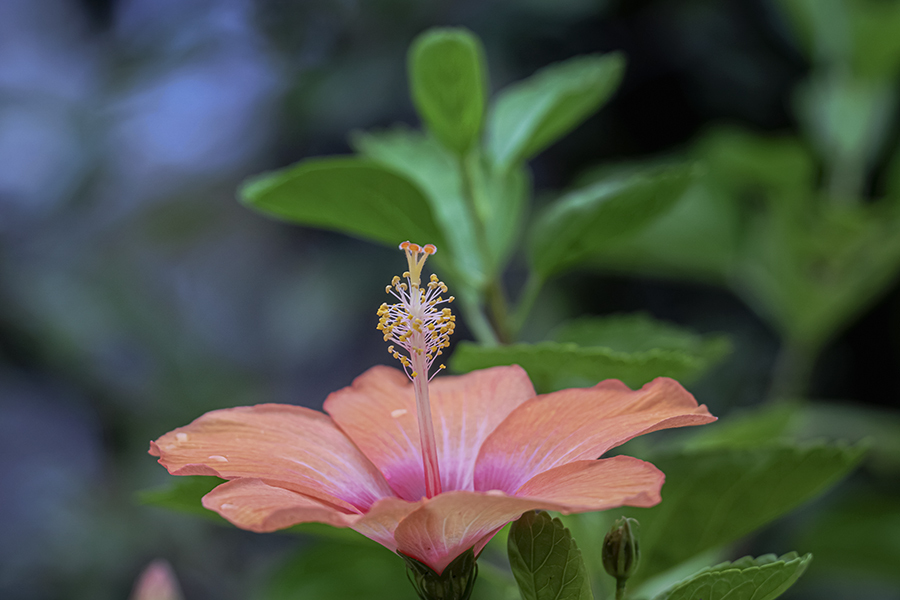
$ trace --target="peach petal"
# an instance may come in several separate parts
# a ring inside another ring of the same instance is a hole
[[[288,405],[264,404],[209,412],[188,425],[170,432],[151,444],[150,453],[174,475],[214,475],[227,479],[246,477],[260,479],[271,485],[288,489],[320,500],[349,512],[364,512],[379,498],[393,495],[382,475],[326,414],[306,408]]]
[[[664,474],[650,463],[629,456],[617,456],[608,459],[577,461],[543,472],[530,479],[516,492],[516,496],[549,501],[566,506],[561,512],[570,513],[597,511],[623,506],[649,507],[660,503],[660,491],[665,479]]]
[[[537,474],[570,462],[597,458],[610,449],[636,436],[661,429],[709,423],[715,420],[704,405],[698,406],[693,396],[673,379],[659,378],[632,392],[620,382],[603,382],[591,388],[565,390],[533,398],[515,409],[484,442],[477,460],[475,475],[475,490],[498,489],[511,493]]]
[[[484,492],[456,491],[442,494],[426,501],[399,523],[394,535],[399,552],[412,557],[428,565],[439,574],[459,555],[471,547],[480,551],[491,537],[505,524],[516,519],[526,511],[536,509],[561,510],[567,507],[547,500],[513,497],[498,491]]]
[[[393,551],[397,552],[397,544],[394,538],[395,531],[400,522],[412,512],[421,506],[426,501],[410,502],[397,498],[384,498],[376,502],[368,512],[357,520],[351,527],[356,531]]]
[[[338,527],[348,527],[361,517],[357,514],[348,514],[316,500],[287,489],[271,486],[259,479],[241,478],[221,484],[203,497],[202,503],[204,507],[217,513],[238,527],[259,533],[280,530],[302,522],[319,522]]]
[[[323,408],[381,471],[396,494],[410,502],[424,497],[424,478],[413,388],[406,376],[399,370],[382,366],[372,368],[355,380],[351,386],[330,394]],[[464,375],[435,378],[430,385],[430,399],[438,451],[443,491],[474,490],[474,473],[476,458],[484,440],[513,410],[536,394],[524,370],[517,366],[481,370]]]

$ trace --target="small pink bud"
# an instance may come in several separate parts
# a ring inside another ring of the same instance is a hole
[[[184,600],[174,573],[169,563],[163,559],[158,559],[150,563],[141,574],[135,584],[130,600]]]

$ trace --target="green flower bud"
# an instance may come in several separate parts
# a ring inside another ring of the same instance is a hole
[[[602,560],[605,570],[616,579],[618,584],[623,587],[626,580],[633,575],[637,568],[640,558],[639,539],[639,531],[640,525],[636,519],[624,517],[617,519],[605,537],[602,550]]]
[[[444,569],[443,573],[439,575],[428,566],[415,559],[401,554],[407,565],[407,574],[419,597],[423,600],[467,600],[471,597],[477,575],[477,565],[473,550],[469,549],[457,558]]]

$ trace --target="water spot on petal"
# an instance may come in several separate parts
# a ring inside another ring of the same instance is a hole
[[[226,457],[219,455],[210,455],[207,459],[212,460],[220,462],[228,462],[228,460]]]
[[[181,432],[177,433],[176,433],[175,437],[178,442],[186,442],[188,439],[188,434]]]
[[[486,495],[495,496],[506,496],[506,494],[502,491],[497,489],[493,489],[486,492],[485,493]]]
[[[392,418],[398,418],[408,413],[409,412],[405,409],[396,409],[398,410],[393,410],[391,413]]]
[[[236,505],[228,503],[224,503],[220,505],[220,509],[223,510],[227,510],[236,508]]]

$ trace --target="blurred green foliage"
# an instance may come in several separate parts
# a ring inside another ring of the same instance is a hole
[[[597,167],[525,223],[530,192],[526,162],[602,107],[620,83],[625,63],[620,54],[578,57],[545,68],[487,99],[488,71],[480,41],[463,28],[427,31],[413,43],[409,56],[410,89],[426,133],[406,129],[354,134],[354,148],[393,176],[404,177],[425,196],[408,214],[430,208],[439,232],[430,237],[398,217],[389,228],[394,238],[380,238],[350,221],[342,230],[383,242],[416,237],[421,243],[446,240],[449,245],[440,265],[463,298],[463,315],[479,343],[459,343],[450,366],[460,372],[502,364],[522,364],[540,391],[616,377],[635,387],[659,376],[693,380],[729,353],[729,342],[713,335],[704,337],[640,316],[571,321],[558,329],[554,339],[531,344],[516,341],[543,286],[561,271],[589,267],[693,279],[730,287],[779,332],[785,346],[773,380],[773,398],[803,396],[814,360],[823,347],[895,277],[900,265],[900,203],[886,199],[870,202],[862,197],[897,102],[883,80],[894,76],[893,45],[866,49],[874,62],[859,61],[844,41],[873,25],[867,2],[833,2],[823,5],[801,1],[783,3],[812,57],[814,70],[796,94],[797,118],[807,136],[764,136],[734,127],[712,129],[698,139],[680,162],[662,161]],[[641,519],[645,533],[644,568],[635,582],[646,581],[753,532],[838,482],[863,459],[862,446],[799,445],[783,441],[797,409],[786,404],[689,438],[681,450],[648,455],[667,474],[666,501],[654,508],[624,511]],[[579,552],[561,524],[530,513],[512,527],[510,561],[524,597],[590,597]],[[811,556],[746,558],[703,570],[658,597],[674,599],[698,594],[775,599],[804,572]],[[293,179],[276,173],[242,189],[244,200],[265,212],[308,225],[323,224],[291,207],[311,200],[338,225],[349,201],[367,215],[380,200],[348,187],[343,190],[356,198],[316,203],[316,188],[293,187]],[[516,304],[510,307],[500,281],[518,242],[528,259],[529,276]],[[531,561],[538,535],[549,536],[540,553],[547,560]],[[852,31],[845,31],[844,9],[854,15]],[[316,163],[310,158],[287,173]]]
[[[223,49],[240,54],[243,16],[218,19],[231,24],[225,39],[205,40],[211,22],[193,27],[191,12],[176,17],[189,27],[165,45],[152,46],[153,19],[135,36],[118,24],[89,52],[103,58],[114,97],[98,112],[60,111],[76,124],[78,167],[40,171],[41,165],[66,149],[37,145],[39,158],[3,170],[0,266],[4,371],[52,372],[54,383],[87,398],[98,447],[113,457],[96,460],[105,477],[43,474],[36,489],[10,484],[10,496],[29,506],[48,534],[29,531],[40,556],[19,579],[79,598],[117,598],[115,586],[152,553],[174,553],[194,574],[187,590],[219,589],[236,597],[413,598],[402,578],[402,561],[351,531],[304,524],[273,542],[151,510],[127,508],[127,494],[163,477],[145,454],[147,440],[212,408],[274,399],[316,404],[337,381],[349,380],[368,356],[353,327],[371,302],[359,289],[381,285],[379,256],[311,234],[298,240],[227,202],[235,181],[259,165],[345,148],[333,132],[350,130],[351,156],[303,159],[294,166],[247,179],[238,192],[243,203],[268,216],[393,247],[404,239],[439,245],[434,263],[460,300],[462,319],[476,341],[459,343],[450,364],[456,372],[515,362],[525,367],[541,392],[618,377],[634,388],[660,375],[702,384],[726,362],[753,363],[745,348],[722,335],[698,333],[641,315],[571,319],[578,306],[560,299],[571,279],[596,282],[598,274],[666,279],[728,290],[772,328],[782,344],[766,406],[727,414],[735,399],[712,396],[708,402],[722,419],[712,426],[626,448],[658,465],[668,476],[659,507],[624,511],[642,519],[646,555],[635,584],[669,599],[728,591],[767,599],[783,592],[810,565],[808,556],[746,558],[691,573],[750,545],[763,526],[762,541],[816,554],[806,578],[832,582],[846,576],[896,584],[900,423],[896,411],[809,400],[811,371],[821,353],[895,282],[900,264],[900,151],[896,148],[897,82],[900,75],[900,3],[895,0],[770,0],[769,45],[799,64],[786,126],[774,134],[744,123],[711,124],[668,155],[580,164],[547,177],[540,162],[581,125],[590,145],[636,132],[595,118],[621,90],[640,97],[642,81],[628,81],[624,53],[586,54],[551,64],[512,84],[509,54],[497,50],[506,43],[533,62],[532,41],[515,18],[502,18],[485,42],[464,28],[428,29],[411,43],[406,63],[410,97],[423,127],[385,126],[376,107],[397,103],[405,87],[394,51],[427,21],[458,22],[451,13],[397,1],[363,5],[304,3],[280,8],[302,19],[260,19],[286,78],[283,106],[258,111],[246,143],[279,112],[278,130],[291,141],[275,155],[234,162],[217,146],[227,176],[207,167],[187,178],[180,162],[193,152],[194,113],[175,120],[188,141],[147,167],[119,148],[144,122],[139,112],[114,132],[103,125],[140,106],[203,106],[201,71],[184,74],[194,97],[138,95],[155,82],[133,74],[179,67]],[[668,5],[660,21],[683,22],[700,51],[681,59],[673,39],[658,39],[665,58],[694,74],[716,60],[721,43],[702,30],[715,2]],[[608,519],[602,514],[565,518],[585,557],[572,563],[599,597],[610,595],[596,552]],[[223,522],[199,503],[216,478],[179,478],[138,500]],[[597,5],[532,1],[508,10],[545,21],[562,39],[597,16]],[[485,550],[474,598],[517,598],[515,578],[494,543]],[[15,176],[31,170],[71,192],[66,204],[18,201]],[[4,110],[23,101],[44,111],[72,94],[69,61],[40,102],[3,82]],[[577,554],[572,537],[546,515],[530,515],[514,527],[513,546],[537,523],[549,522],[565,564]],[[621,30],[640,29],[632,6],[622,6],[617,25],[589,48],[618,47]],[[165,198],[154,205],[110,201],[125,189]],[[738,58],[721,64],[737,77],[765,70]],[[227,84],[247,88],[242,64],[227,64]],[[27,157],[30,145],[4,136],[0,149]],[[10,460],[13,475],[42,472],[25,457]],[[34,212],[41,235],[14,218],[22,206]],[[657,128],[661,120],[638,103],[639,121]],[[829,496],[824,494],[859,464],[862,472]],[[553,53],[568,57],[581,49],[563,39]],[[78,25],[51,43],[66,50]],[[28,121],[5,111],[0,127]],[[301,261],[284,249],[296,243],[304,248]],[[96,89],[76,102],[96,107]],[[76,490],[59,501],[47,490]],[[313,41],[302,53],[295,47],[300,36]],[[855,446],[822,442],[822,438],[860,442]],[[805,502],[804,514],[778,522]],[[90,517],[90,533],[71,534]],[[105,149],[114,160],[90,162]],[[553,573],[531,568],[536,579]],[[17,433],[14,418],[3,434]],[[638,52],[629,65],[648,61]]]

